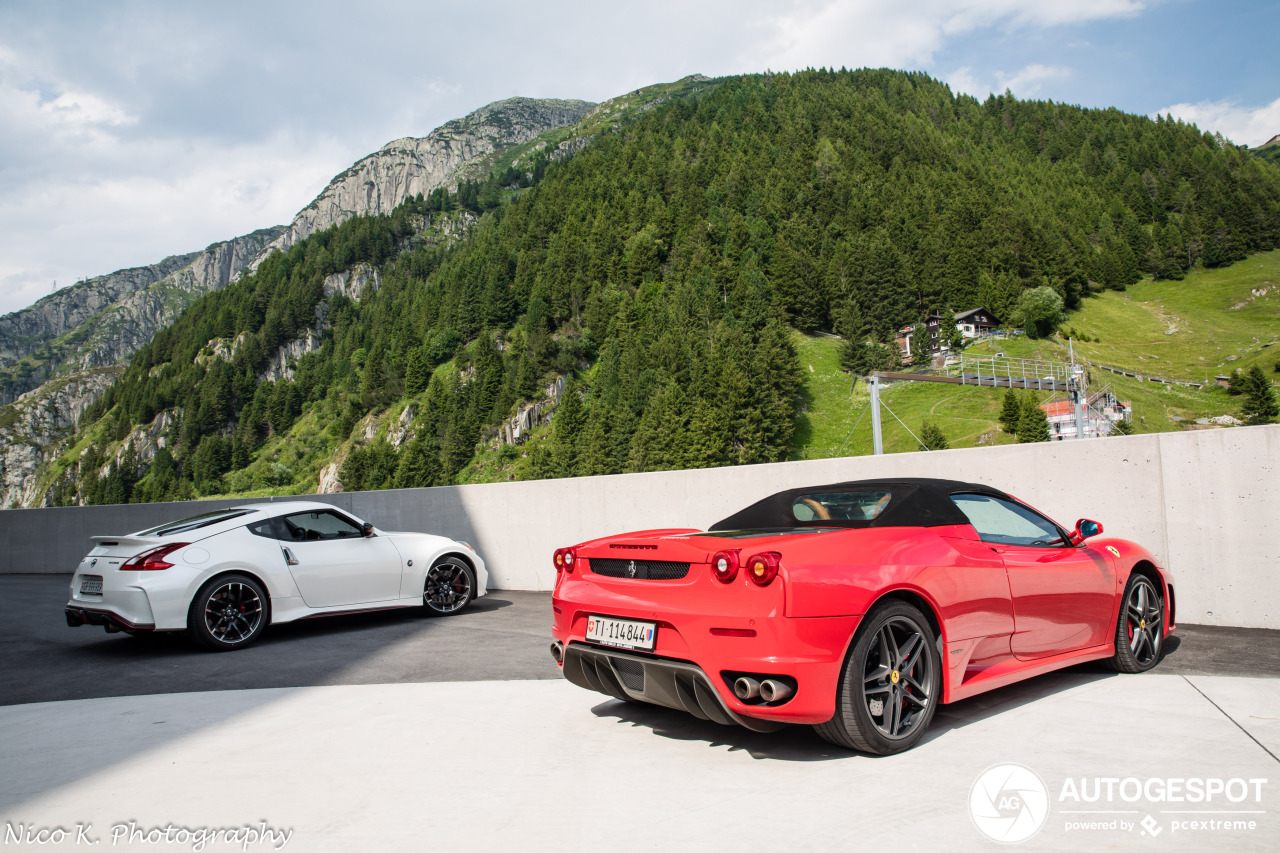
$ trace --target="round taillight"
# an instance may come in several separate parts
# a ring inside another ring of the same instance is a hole
[[[718,552],[712,557],[711,563],[713,574],[719,581],[726,583],[732,582],[736,578],[739,568],[738,550],[727,550]]]
[[[773,552],[765,552],[751,556],[746,563],[747,568],[746,572],[748,577],[759,586],[765,586],[771,583],[777,575],[780,564],[780,554]]]
[[[553,558],[553,562],[556,568],[557,572],[563,571],[572,573],[576,559],[576,553],[574,548],[563,548],[555,550]]]

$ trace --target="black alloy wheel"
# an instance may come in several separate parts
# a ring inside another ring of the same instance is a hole
[[[928,621],[917,608],[903,601],[891,601],[876,608],[865,618],[849,654],[838,690],[836,711],[831,720],[814,728],[820,736],[834,744],[870,753],[885,755],[904,751],[914,746],[922,739],[935,711],[941,695],[941,673],[937,639]]]
[[[205,584],[194,598],[188,616],[188,632],[197,643],[208,649],[223,651],[241,648],[256,640],[267,623],[267,595],[257,581],[245,575],[228,575],[211,580]]]
[[[473,570],[461,558],[446,556],[440,559],[429,569],[425,578],[423,600],[428,612],[434,615],[450,615],[461,610],[474,599],[476,583]]]
[[[1162,596],[1155,583],[1145,575],[1135,573],[1131,575],[1126,586],[1118,619],[1115,640],[1115,654],[1110,660],[1111,667],[1121,672],[1134,673],[1147,671],[1159,662],[1163,641],[1164,619],[1164,606]]]

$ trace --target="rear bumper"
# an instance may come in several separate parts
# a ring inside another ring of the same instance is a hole
[[[563,587],[553,598],[554,619],[553,638],[562,644],[562,672],[574,684],[609,695],[667,706],[720,722],[736,722],[752,728],[770,723],[818,724],[828,721],[834,714],[836,691],[847,647],[859,621],[859,616],[792,618],[769,612],[747,615],[711,614],[627,596],[588,602],[587,596],[568,598]],[[584,635],[590,614],[654,622],[658,628],[653,652],[616,649],[589,642]],[[787,700],[774,704],[740,700],[731,687],[739,675],[788,681],[796,692]],[[628,689],[617,662],[638,673],[631,661],[639,661],[643,674],[644,690]]]
[[[563,671],[566,678],[578,686],[623,700],[638,700],[687,712],[699,718],[726,725],[738,724],[750,729],[764,732],[777,730],[782,724],[739,715],[728,707],[701,668],[692,663],[573,643],[564,652]]]
[[[110,611],[98,610],[69,606],[64,609],[68,627],[77,627],[85,625],[102,626],[109,632],[125,629],[139,631],[147,631],[154,630],[154,624],[136,624]]]

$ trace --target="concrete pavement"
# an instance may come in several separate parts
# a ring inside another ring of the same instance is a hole
[[[256,645],[230,654],[211,654],[197,648],[181,633],[134,638],[92,627],[68,628],[62,618],[70,576],[0,574],[0,705],[135,694],[348,684],[560,678],[550,655],[550,593],[494,591],[457,615],[441,619],[426,617],[420,608],[338,616],[270,627]],[[1166,645],[1166,656],[1156,671],[1162,674],[1230,675],[1280,677],[1280,631],[1184,625]],[[1091,663],[1071,670],[1097,674],[1105,669]]]
[[[58,624],[66,578],[9,576],[0,578],[0,829],[5,849],[129,850],[466,851],[750,851],[863,849],[990,850],[1005,848],[982,833],[1038,832],[1016,846],[1029,850],[1202,850],[1276,850],[1280,836],[1280,632],[1184,626],[1166,646],[1167,656],[1153,673],[1127,677],[1087,664],[940,708],[927,740],[908,754],[878,759],[833,748],[802,727],[767,735],[707,723],[667,709],[615,702],[562,681],[547,652],[548,594],[496,592],[459,616],[435,620],[407,611],[340,617],[274,628],[254,647],[226,655],[198,652],[181,636],[135,638]],[[1186,790],[1220,786],[1211,800],[1190,800]],[[1009,765],[1021,765],[1033,775],[1011,781]],[[231,829],[212,840],[197,833]]]
[[[1076,672],[1049,676],[941,709],[929,738],[911,753],[875,759],[831,748],[805,728],[764,735],[708,723],[665,709],[620,703],[555,680],[313,687],[109,698],[0,707],[0,814],[8,831],[60,827],[72,832],[62,844],[8,845],[17,849],[73,849],[77,823],[106,850],[192,850],[192,843],[147,842],[145,833],[216,827],[292,830],[284,849],[306,851],[478,850],[491,851],[833,850],[837,849],[992,850],[1004,847],[981,834],[969,807],[976,779],[993,764],[1020,763],[1044,781],[1043,827],[1020,847],[1031,850],[1153,849],[1153,833],[1161,850],[1275,850],[1280,830],[1280,680],[1167,675],[1114,676]],[[1238,803],[1220,793],[1209,803],[1151,801],[1080,802],[1070,792],[1089,791],[1096,778],[1129,779],[1159,794],[1166,778],[1222,780],[1252,786]],[[283,849],[276,844],[223,837],[203,850]],[[1192,830],[1190,821],[1240,821],[1238,829]]]

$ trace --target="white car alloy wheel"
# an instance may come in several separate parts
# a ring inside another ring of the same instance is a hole
[[[428,572],[425,580],[423,601],[428,611],[435,615],[448,615],[463,609],[475,596],[475,583],[473,571],[465,562],[456,557],[446,556],[437,561]]]
[[[229,650],[247,645],[259,636],[266,623],[266,594],[257,582],[245,575],[228,575],[211,580],[195,596],[191,608],[188,629],[195,641],[204,647],[216,650]]]

